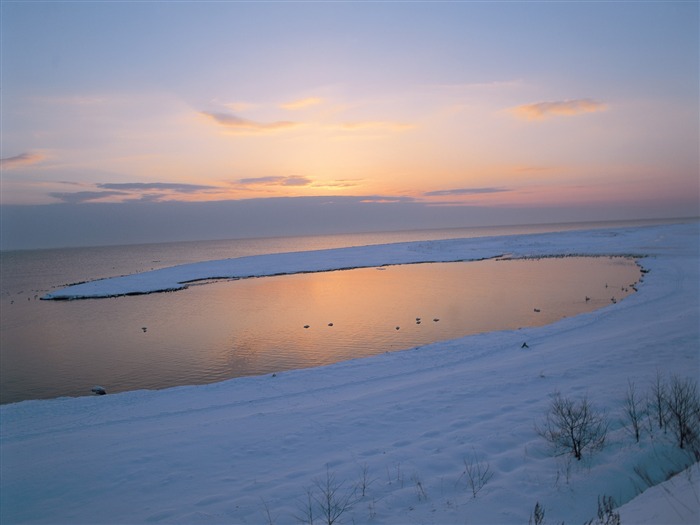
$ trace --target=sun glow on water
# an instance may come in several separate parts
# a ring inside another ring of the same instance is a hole
[[[33,303],[19,302],[3,307],[3,402],[64,395],[88,395],[84,385],[100,384],[111,392],[213,382],[234,377],[271,373],[290,369],[311,367],[408,348],[482,332],[539,326],[612,304],[631,294],[640,275],[639,267],[629,258],[551,258],[536,260],[492,260],[464,263],[417,264],[226,281],[191,286],[184,291],[109,299],[41,303],[42,331],[33,330],[21,321]]]

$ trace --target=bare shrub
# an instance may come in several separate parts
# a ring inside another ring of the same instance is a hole
[[[691,450],[691,446],[684,450],[685,453],[679,454],[677,450],[665,447],[653,447],[653,457],[649,458],[633,467],[633,471],[636,476],[631,479],[638,493],[642,493],[646,489],[650,488],[670,479],[676,475],[684,471],[689,472],[688,467],[697,462],[697,450]]]
[[[474,452],[468,459],[464,459],[464,464],[465,468],[459,479],[465,476],[474,499],[477,495],[490,480],[493,475],[488,462],[480,459]]]
[[[377,515],[376,506],[376,500],[373,500],[369,502],[368,507],[368,516],[370,520],[374,520],[375,519]]]
[[[628,379],[628,386],[625,397],[623,408],[623,424],[628,431],[635,437],[635,441],[639,444],[641,431],[641,426],[644,415],[644,411],[642,402],[636,392],[635,383]]]
[[[645,490],[654,486],[656,483],[653,477],[646,466],[642,465],[637,465],[633,467],[633,471],[636,475],[638,479],[641,483],[633,481],[638,494],[640,494]]]
[[[611,497],[602,496],[602,500],[599,496],[598,501],[597,519],[586,522],[585,525],[620,525],[621,521],[619,513],[615,511],[615,500]]]
[[[360,493],[360,497],[364,498],[370,485],[377,480],[369,478],[369,468],[366,463],[362,465],[360,475],[360,479],[357,485],[357,489]]]
[[[328,525],[332,525],[337,522],[343,514],[350,510],[355,500],[356,488],[343,488],[343,482],[338,482],[334,474],[327,467],[325,478],[314,480],[314,486],[317,490],[310,495],[316,503],[324,524]]]
[[[405,487],[404,486],[404,476],[401,470],[401,466],[400,462],[396,464],[395,477],[395,481],[400,484],[401,488]],[[388,482],[389,485],[391,485],[393,481],[392,480],[392,475],[389,467],[386,467]]]
[[[700,444],[698,434],[700,430],[700,399],[697,388],[697,381],[689,379],[682,379],[677,376],[673,376],[669,385],[666,403],[670,427],[673,431],[681,449],[688,447],[695,452],[696,458],[700,460]]]
[[[572,462],[573,456],[569,454],[565,456],[560,456],[556,458],[557,467],[557,471],[555,483],[555,486],[559,486],[562,481],[567,485],[570,483],[572,472]]]
[[[537,501],[535,507],[528,521],[528,525],[544,525],[545,510]]]
[[[270,509],[269,506],[265,500],[261,498],[264,510],[264,517],[265,515],[267,525],[274,525],[275,523],[275,518],[273,517]]]
[[[419,501],[425,501],[428,499],[428,495],[426,491],[418,474],[416,473],[411,478],[415,485],[416,494]]]
[[[604,446],[608,429],[608,422],[604,414],[594,408],[585,397],[578,403],[555,392],[546,419],[541,426],[535,425],[536,432],[553,446],[556,455],[571,453],[577,460],[581,460],[584,451],[600,449]]]
[[[530,516],[528,523],[528,525],[545,525],[545,508],[537,502],[536,503],[533,513]],[[563,521],[559,525],[565,525]]]

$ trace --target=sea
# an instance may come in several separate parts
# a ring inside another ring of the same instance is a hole
[[[628,221],[527,225],[311,236],[181,242],[0,252],[0,404],[67,396],[92,395],[93,386],[102,386],[108,393],[207,383],[244,376],[277,373],[412,347],[480,332],[542,324],[623,298],[639,271],[632,261],[610,260],[606,267],[588,271],[590,282],[582,277],[589,265],[569,261],[569,267],[505,267],[503,263],[458,263],[344,271],[232,281],[193,286],[184,291],[129,297],[56,302],[40,300],[45,293],[71,284],[195,262],[257,255],[403,242],[537,233],[670,223],[681,220]],[[517,315],[503,312],[503,287],[517,287],[518,282],[530,282],[534,288],[522,292]],[[544,287],[541,282],[579,282],[577,290],[555,285],[556,292],[531,302]]]

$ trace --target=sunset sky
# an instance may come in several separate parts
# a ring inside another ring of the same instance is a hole
[[[238,228],[219,227],[216,236],[329,232],[312,224],[345,221],[345,230],[458,226],[529,221],[697,216],[699,208],[698,140],[698,2],[17,2],[2,0],[1,231],[11,245],[43,245],[36,232],[54,230],[54,237],[80,223],[89,242],[129,242],[129,235],[99,238],[83,224],[101,217],[115,229],[135,229],[124,217],[138,217],[146,231],[151,222],[165,221],[179,236],[151,230],[163,240],[206,237],[206,225],[220,217],[238,217]],[[266,217],[281,226],[259,229]]]

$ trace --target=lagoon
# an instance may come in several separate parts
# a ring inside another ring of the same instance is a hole
[[[609,305],[632,293],[641,271],[630,257],[554,257],[550,258],[414,264],[196,283],[178,292],[78,301],[41,301],[42,325],[30,331],[32,302],[17,301],[3,313],[3,364],[2,403],[28,399],[88,395],[96,383],[106,388],[109,393],[140,389],[157,389],[181,385],[210,383],[241,376],[271,374],[286,370],[311,367],[429,344],[477,333],[539,326]]]

